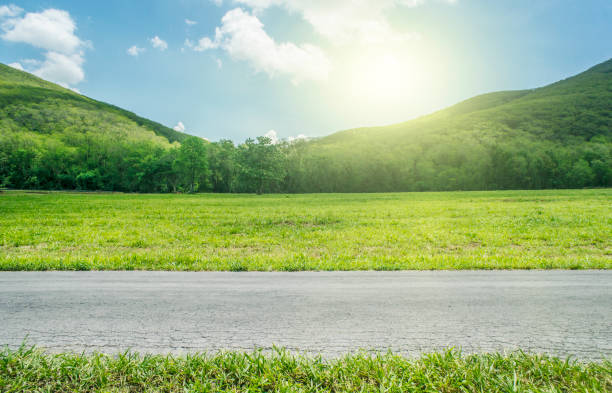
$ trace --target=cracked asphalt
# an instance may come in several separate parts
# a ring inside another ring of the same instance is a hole
[[[0,344],[15,348],[27,337],[27,343],[41,346],[52,352],[69,351],[114,353],[128,349],[151,353],[186,353],[207,351],[269,349],[274,345],[296,351],[334,357],[359,350],[396,352],[408,356],[453,347],[469,352],[511,351],[519,348],[527,351],[592,360],[612,357],[612,271],[440,271],[434,272],[315,272],[293,273],[81,272],[0,272]]]

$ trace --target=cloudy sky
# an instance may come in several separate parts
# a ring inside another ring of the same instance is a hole
[[[324,135],[343,129],[404,121],[487,91],[536,87],[570,76],[612,56],[612,0],[516,0],[508,1],[472,0],[164,0],[130,1],[35,0],[0,2],[0,62],[22,69],[90,96],[125,108],[169,126],[214,140],[228,138],[239,141],[275,130],[280,138]]]

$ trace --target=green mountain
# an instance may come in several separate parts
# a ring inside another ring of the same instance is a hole
[[[173,142],[183,140],[187,135],[112,105],[88,98],[75,92],[39,78],[31,74],[0,64],[0,117],[3,129],[25,128],[29,130],[45,133],[63,130],[62,126],[78,126],[91,131],[103,132],[114,129],[121,128],[135,138],[150,138],[152,133],[165,139],[160,142]],[[104,123],[103,129],[98,128],[91,125],[96,123]]]
[[[612,59],[581,74],[542,88],[485,94],[424,117],[391,126],[346,130],[320,139],[274,145],[267,137],[248,141],[238,146],[229,141],[207,143],[137,116],[114,106],[99,102],[7,66],[0,65],[0,187],[40,189],[80,189],[139,192],[198,191],[233,192],[363,192],[612,187]]]
[[[306,144],[300,152],[301,165],[292,180],[292,191],[397,191],[519,188],[556,188],[612,185],[612,59],[574,77],[537,89],[491,93],[472,98],[446,109],[411,121],[384,127],[363,128],[342,131]]]
[[[131,189],[130,182],[135,181],[128,171],[134,161],[155,151],[160,152],[169,148],[172,143],[184,140],[189,136],[111,105],[88,98],[75,92],[0,63],[0,185],[18,188],[78,188],[77,178],[80,174],[82,182],[112,190],[119,189],[126,190]]]

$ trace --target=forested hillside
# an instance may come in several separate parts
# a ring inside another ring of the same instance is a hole
[[[146,185],[140,187],[138,183],[146,181],[147,169],[142,164],[161,157],[170,147],[172,142],[180,142],[188,136],[119,108],[93,100],[27,73],[0,64],[0,185],[16,188],[75,189],[146,190]]]
[[[299,152],[298,167],[293,169],[289,190],[297,192],[304,191],[348,192],[359,191],[465,190],[488,189],[578,188],[592,186],[612,186],[612,59],[579,75],[539,89],[492,93],[473,98],[441,111],[412,121],[386,127],[356,129],[340,132],[305,145]]]
[[[237,145],[227,140],[212,143],[180,133],[110,105],[98,102],[6,66],[0,65],[0,186],[12,188],[50,189],[76,189],[147,192],[195,191],[236,192],[359,192],[612,187],[612,59],[579,75],[539,89],[484,94],[422,118],[391,126],[343,131],[317,140],[275,144],[263,137]]]

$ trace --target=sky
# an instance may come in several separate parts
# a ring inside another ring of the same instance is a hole
[[[608,0],[265,0],[118,0],[92,1],[70,0],[0,1],[0,61],[75,90],[87,96],[125,108],[173,128],[212,140],[229,139],[239,142],[264,134],[283,139],[324,136],[343,129],[392,124],[418,117],[482,93],[539,87],[573,75],[612,57],[612,1]]]

